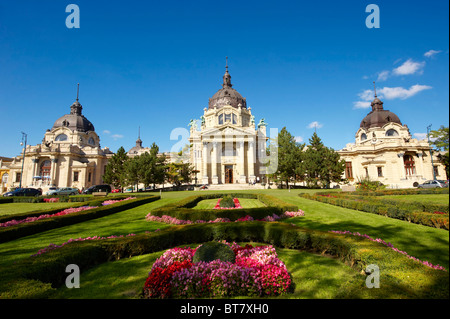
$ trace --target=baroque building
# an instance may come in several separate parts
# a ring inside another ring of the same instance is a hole
[[[352,185],[363,179],[367,178],[373,181],[378,181],[391,188],[410,188],[432,179],[447,179],[444,166],[438,159],[437,154],[433,154],[433,161],[430,155],[430,146],[428,141],[412,138],[407,125],[402,123],[397,115],[383,107],[383,103],[377,96],[375,91],[375,98],[371,103],[372,111],[364,117],[355,135],[355,143],[348,143],[345,148],[337,151],[346,162],[345,177]]]
[[[70,113],[64,115],[55,121],[53,127],[45,132],[42,143],[37,145],[27,145],[19,156],[15,157],[9,167],[10,169],[9,187],[18,187],[21,182],[22,187],[40,188],[45,192],[50,186],[63,187],[75,187],[81,190],[90,186],[103,183],[102,176],[108,160],[113,154],[109,149],[100,147],[100,139],[95,130],[93,125],[82,113],[82,105],[78,102],[78,96],[76,100],[70,107]]]
[[[197,120],[191,120],[189,141],[190,145],[189,160],[198,174],[200,182],[204,184],[216,184],[247,183],[259,180],[264,172],[264,160],[266,153],[266,124],[263,119],[256,125],[251,109],[247,105],[247,101],[233,87],[227,64],[222,86],[209,100],[208,108],[204,108],[203,114],[200,118],[200,129],[198,129]]]

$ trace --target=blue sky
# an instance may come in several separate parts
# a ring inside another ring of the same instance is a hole
[[[24,1],[0,0],[0,92],[1,136],[0,156],[15,156],[20,154],[21,131],[28,133],[28,144],[40,144],[46,130],[51,128],[55,120],[68,112],[76,97],[76,86],[80,82],[80,102],[83,106],[83,113],[93,124],[101,139],[101,145],[115,151],[122,145],[127,150],[134,146],[140,125],[144,147],[156,142],[162,151],[168,151],[177,141],[169,139],[172,130],[179,127],[188,129],[189,120],[201,117],[210,97],[221,87],[227,55],[233,87],[245,97],[257,121],[263,117],[270,128],[286,128],[300,140],[307,142],[315,129],[326,145],[338,150],[353,141],[361,120],[370,110],[367,103],[373,99],[373,80],[386,109],[395,112],[412,133],[423,137],[429,124],[435,130],[441,125],[448,126],[449,110],[449,1],[376,1],[233,1],[92,1],[82,0],[60,1]],[[80,29],[68,29],[65,24],[67,4],[78,4],[80,11]],[[371,3],[377,4],[380,10],[380,28],[367,28],[365,7]]]

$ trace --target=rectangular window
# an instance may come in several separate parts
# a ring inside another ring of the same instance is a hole
[[[79,174],[79,172],[74,172],[73,176],[73,180],[74,182],[78,182]]]
[[[433,166],[434,171],[434,175],[437,176],[439,176],[439,173],[438,166]]]
[[[363,168],[365,169],[365,174],[366,178],[369,178],[369,174],[368,169],[367,167]]]
[[[21,173],[16,173],[16,177],[15,182],[20,182],[21,178]]]
[[[91,177],[92,173],[90,171],[88,174],[88,182],[91,182]]]
[[[225,114],[225,122],[231,122],[231,114]]]
[[[346,162],[345,165],[345,177],[348,179],[353,179],[352,167],[352,163],[350,162]]]
[[[223,114],[220,114],[218,119],[219,123],[219,124],[223,124]]]
[[[379,177],[383,177],[383,174],[382,167],[377,167],[378,178]]]

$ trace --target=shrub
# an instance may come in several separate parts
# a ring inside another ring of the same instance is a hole
[[[220,201],[220,207],[227,208],[234,208],[235,206],[234,202],[232,197],[228,195],[225,195]]]
[[[230,262],[235,263],[235,254],[229,245],[222,243],[216,242],[208,242],[199,247],[195,253],[193,257],[193,262],[196,263],[202,261],[209,262],[218,259],[225,262]]]

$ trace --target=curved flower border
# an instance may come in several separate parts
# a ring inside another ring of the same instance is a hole
[[[411,256],[404,251],[402,251],[394,247],[390,242],[386,242],[383,240],[379,238],[374,239],[369,236],[370,235],[364,234],[360,234],[359,232],[341,231],[331,230],[333,231],[328,231],[330,232],[340,234],[348,234],[354,236],[362,237],[367,239],[371,241],[380,243],[386,246],[399,253],[404,255],[410,259],[417,261],[428,267],[439,270],[448,271],[442,266],[438,265],[434,265],[431,263],[427,261],[423,261],[415,257]]]

